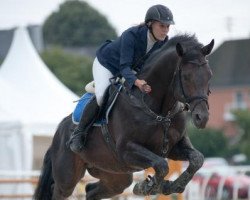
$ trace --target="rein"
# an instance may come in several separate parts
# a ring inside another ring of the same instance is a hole
[[[172,118],[177,114],[185,110],[185,107],[181,108],[183,109],[178,109],[178,102],[176,101],[171,110],[167,112],[169,113],[165,116],[160,115],[156,113],[152,110],[149,107],[146,103],[145,104],[144,98],[146,94],[144,93],[140,93],[142,94],[141,97],[141,101],[144,109],[143,110],[143,111],[154,119],[153,121],[157,122],[158,123],[166,123],[171,122],[171,118]]]
[[[141,93],[141,102],[143,107],[142,108],[144,112],[148,115],[152,117],[154,122],[162,124],[162,125],[164,129],[163,139],[162,150],[162,157],[166,157],[167,156],[168,148],[168,131],[171,124],[171,119],[178,114],[181,113],[186,110],[186,107],[184,106],[179,106],[179,102],[177,100],[171,109],[168,112],[166,116],[159,115],[149,108],[149,106],[145,103],[144,98],[146,94],[145,93]]]
[[[140,101],[142,106],[141,108],[145,113],[153,118],[153,122],[159,123],[163,125],[164,129],[164,135],[162,149],[162,157],[166,157],[167,156],[168,148],[168,139],[167,135],[169,128],[171,124],[171,119],[178,114],[184,111],[189,111],[190,109],[190,104],[194,101],[198,100],[193,107],[191,111],[192,114],[192,112],[201,101],[205,101],[208,106],[208,97],[206,96],[197,96],[189,97],[186,93],[184,89],[182,78],[182,62],[180,62],[174,73],[171,83],[174,87],[174,81],[176,78],[178,72],[179,83],[181,90],[183,98],[184,96],[185,102],[181,104],[184,105],[179,107],[178,106],[179,101],[176,101],[172,108],[168,111],[167,115],[165,116],[160,115],[151,110],[149,106],[145,103],[144,98],[146,94],[142,92],[141,93],[141,101]],[[206,62],[200,63],[193,61],[189,61],[189,63],[195,64],[201,67],[206,64],[208,63]],[[132,96],[129,92],[129,96]],[[174,92],[174,88],[173,89]]]

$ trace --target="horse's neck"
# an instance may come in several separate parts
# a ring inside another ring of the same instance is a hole
[[[145,80],[150,84],[152,88],[152,92],[150,93],[151,101],[151,108],[160,113],[165,114],[172,108],[176,100],[175,101],[173,90],[173,85],[174,73],[175,73],[178,62],[178,57],[172,53],[171,54],[164,56],[162,56],[161,60],[160,58],[156,65],[151,67],[147,73],[145,75]]]

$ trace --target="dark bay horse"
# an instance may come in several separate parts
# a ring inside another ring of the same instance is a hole
[[[134,193],[138,195],[143,195],[181,193],[196,171],[202,166],[204,158],[202,154],[193,147],[186,132],[187,112],[184,107],[191,112],[191,118],[197,128],[204,128],[209,118],[208,105],[209,83],[212,73],[206,58],[213,48],[214,41],[205,46],[198,42],[195,36],[185,34],[174,37],[158,51],[152,54],[147,61],[142,72],[138,75],[140,79],[145,79],[152,88],[152,92],[148,95],[143,95],[136,87],[129,92],[122,90],[111,113],[108,128],[115,143],[115,153],[111,151],[104,139],[99,127],[93,127],[88,134],[86,149],[77,155],[65,146],[75,125],[72,124],[71,115],[65,118],[60,124],[54,136],[52,144],[45,155],[42,173],[33,198],[39,200],[63,200],[70,196],[79,180],[83,178],[86,170],[100,181],[94,183],[90,183],[85,187],[87,200],[96,200],[110,198],[123,192],[133,182],[133,172],[140,171],[152,166],[156,172],[154,176],[135,184]],[[168,165],[165,158],[189,161],[189,166],[174,182],[163,179],[168,173]]]

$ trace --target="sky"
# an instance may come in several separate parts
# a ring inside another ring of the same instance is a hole
[[[149,7],[156,4],[163,4],[170,8],[174,16],[174,18],[176,25],[172,26],[169,35],[170,37],[179,33],[187,33],[196,34],[200,42],[207,45],[213,38],[217,47],[224,41],[234,39],[250,38],[250,0],[86,0],[88,3],[106,17],[116,30],[119,35],[126,29],[143,21],[146,12]],[[18,26],[22,26],[38,24],[42,24],[49,15],[59,9],[59,5],[65,1],[63,0],[0,0],[0,29],[7,29]]]

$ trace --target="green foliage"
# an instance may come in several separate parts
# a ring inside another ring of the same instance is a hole
[[[99,45],[107,39],[113,39],[117,37],[116,31],[114,29],[109,23],[105,17],[93,8],[83,1],[74,0],[72,1],[67,1],[60,5],[59,11],[52,13],[46,20],[43,27],[44,39],[46,44],[53,44],[65,46],[94,46]]]
[[[250,140],[250,111],[248,110],[236,110],[232,112],[234,113],[233,114],[235,118],[235,121],[241,129],[242,129],[243,133],[242,139],[245,140]]]
[[[55,75],[70,89],[74,92],[79,95],[82,95],[84,92],[84,88],[86,84],[92,80],[92,62],[93,62],[90,58],[86,57],[78,56],[63,52],[63,50],[58,47],[56,48],[57,47],[54,48],[46,51],[41,54],[42,58],[46,64]]]
[[[233,116],[234,114],[236,124],[238,125],[241,130],[242,134],[240,142],[239,147],[242,153],[244,153],[250,160],[250,150],[249,146],[250,142],[250,111],[248,110],[237,110],[233,111]]]
[[[205,128],[207,129],[198,129],[191,127],[193,128],[189,128],[189,136],[192,143],[194,147],[204,154],[205,157],[212,157],[225,156],[227,148],[227,141],[222,131],[213,129]]]

